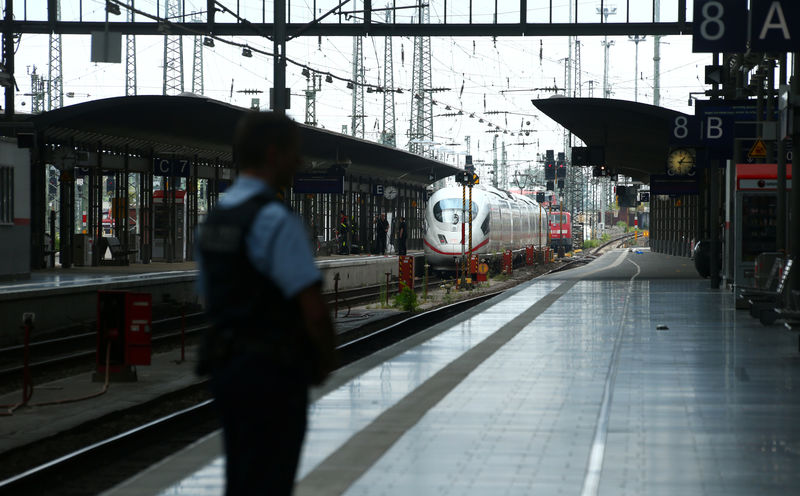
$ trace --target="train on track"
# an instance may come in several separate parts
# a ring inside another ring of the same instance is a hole
[[[472,251],[469,252],[469,207],[464,208],[462,187],[445,187],[433,193],[427,205],[425,216],[424,250],[428,264],[436,271],[455,271],[462,254],[462,240],[464,251],[478,255],[483,259],[498,254],[507,249],[518,251],[529,245],[544,246],[548,241],[547,211],[532,198],[483,185],[475,185],[472,192]]]
[[[559,210],[553,210],[549,212],[550,247],[558,253],[563,246],[564,252],[570,252],[573,248],[573,237],[571,220],[571,214],[568,212],[563,212]]]

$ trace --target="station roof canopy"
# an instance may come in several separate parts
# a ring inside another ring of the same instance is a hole
[[[232,141],[235,125],[247,109],[195,95],[175,96],[137,96],[112,98],[77,104],[34,116],[32,120],[36,131],[42,133],[45,143],[104,150],[113,153],[128,153],[146,157],[176,157],[194,159],[199,163],[232,166]],[[333,164],[346,165],[346,172],[352,175],[386,179],[429,185],[431,176],[438,180],[456,173],[459,169],[444,163],[391,147],[310,126],[300,125],[302,145],[306,172],[325,170]]]
[[[617,172],[648,184],[650,175],[664,174],[666,160],[669,149],[669,138],[671,126],[674,118],[684,114],[669,109],[641,103],[612,99],[584,98],[571,98],[560,96],[556,96],[545,99],[532,100],[534,106],[578,137],[588,146],[604,146],[606,165]]]

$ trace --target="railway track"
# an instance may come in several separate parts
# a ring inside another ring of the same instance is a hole
[[[29,344],[29,355],[31,359],[29,366],[30,373],[36,377],[54,373],[61,369],[71,370],[82,365],[88,369],[95,363],[97,332],[79,332],[54,338],[34,341]],[[155,320],[152,325],[152,343],[154,347],[178,345],[182,339],[191,340],[202,333],[207,327],[204,312],[191,312],[186,314]],[[338,307],[339,313],[347,311],[351,307],[366,303],[377,302],[383,294],[381,284],[349,290],[341,291],[336,294],[327,292],[324,296],[331,308]],[[13,390],[21,380],[23,369],[21,362],[24,351],[23,344],[0,348],[0,382]],[[397,285],[390,283],[387,290],[389,296],[397,293]],[[438,277],[432,277],[428,280],[431,285],[442,282]]]
[[[207,400],[196,405],[168,415],[63,456],[0,482],[0,493],[17,494],[57,494],[62,495],[96,493],[108,488],[142,470],[170,453],[162,451],[166,448],[173,453],[217,428],[216,417],[212,400]],[[338,349],[342,365],[346,365],[466,310],[501,293],[501,291],[483,295],[418,314],[379,330],[341,344]],[[202,383],[191,387],[195,389],[206,387]],[[150,402],[164,401],[163,397]],[[117,476],[111,478],[111,471]]]
[[[547,273],[554,273],[570,269],[583,264],[589,263],[595,259],[602,251],[610,246],[617,245],[614,247],[618,247],[635,236],[635,233],[626,233],[626,234],[610,240],[593,249],[588,255],[584,254],[584,256],[570,259],[563,265],[552,270]]]

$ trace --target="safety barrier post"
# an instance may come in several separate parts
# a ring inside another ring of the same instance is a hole
[[[334,276],[334,317],[337,318],[338,316],[338,283],[340,279],[340,275],[337,271]]]
[[[429,264],[425,263],[424,266],[424,300],[427,300],[428,296],[428,278]]]
[[[181,357],[180,361],[181,363],[185,362],[185,341],[186,319],[186,304],[184,301],[181,307],[182,312],[181,319]]]
[[[386,292],[385,303],[387,307],[389,304],[389,287],[391,272],[387,272],[385,273],[386,279]]]
[[[24,341],[23,368],[23,378],[22,401],[22,405],[27,404],[33,393],[33,388],[30,370],[30,352],[29,348],[30,344],[30,335],[34,325],[35,317],[35,313],[23,313],[23,319]]]

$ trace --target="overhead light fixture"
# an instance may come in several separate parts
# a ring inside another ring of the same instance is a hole
[[[333,79],[331,75],[327,75],[325,79],[326,83],[332,83],[333,81]]]
[[[204,37],[203,44],[204,46],[211,47],[211,48],[215,47],[215,43],[213,38],[209,37]]]
[[[399,88],[396,91],[397,94],[402,94],[403,92],[403,90]]]
[[[449,110],[447,111],[451,110],[451,107],[449,105],[446,105],[445,110]]]
[[[252,50],[246,47],[242,49],[242,56],[248,58],[252,58]]]
[[[349,89],[353,89],[354,87],[353,82],[349,81],[348,80],[346,87]]]
[[[113,3],[107,0],[106,5],[106,10],[109,14],[116,15],[121,15],[121,11],[119,5],[115,3]]]
[[[373,91],[372,87],[367,87],[367,93],[373,93]]]
[[[458,115],[463,115],[463,111],[461,110],[459,110],[457,114]]]
[[[484,121],[481,117],[478,122],[481,123],[485,122]]]
[[[303,68],[301,72],[302,75],[306,77],[309,77],[310,74],[308,68]]]
[[[475,117],[474,113],[472,113],[468,116],[471,118],[474,118]]]

